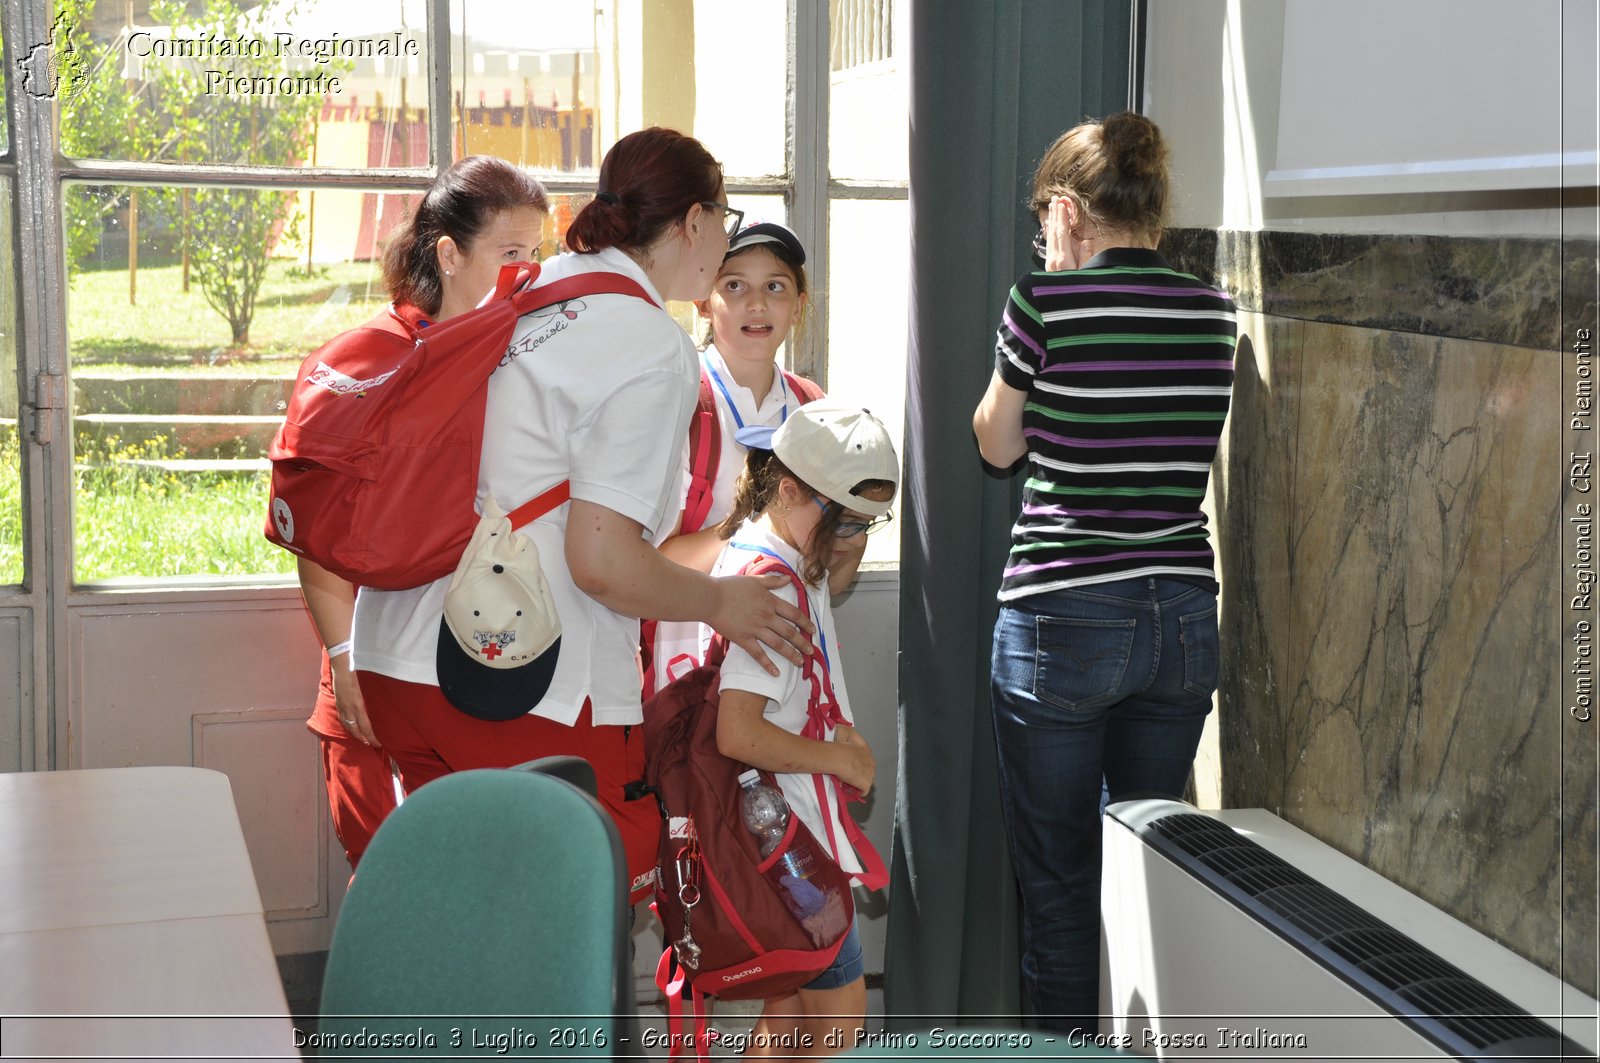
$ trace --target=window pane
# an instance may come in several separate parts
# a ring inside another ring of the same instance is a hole
[[[549,0],[532,8],[505,0],[455,0],[452,6],[451,84],[457,107],[457,145],[465,154],[494,154],[540,170],[568,173],[593,171],[609,146],[626,133],[651,125],[664,125],[694,134],[720,159],[727,174],[755,176],[783,173],[787,66],[785,5],[734,0],[696,0],[690,21],[680,0],[643,0],[635,5],[595,4],[593,0]]]
[[[74,407],[75,471],[74,572],[77,581],[136,576],[290,573],[292,558],[262,536],[267,484],[266,453],[301,358],[331,337],[376,315],[388,301],[375,255],[384,225],[399,217],[405,196],[335,191],[150,188],[71,184],[64,193],[71,247],[67,315]]]
[[[60,130],[63,152],[70,157],[151,162],[373,168],[428,165],[427,56],[423,0],[269,0],[259,6],[247,0],[210,0],[200,15],[176,0],[137,5],[91,0],[57,0],[57,11],[72,28],[73,61],[62,91]]]
[[[747,0],[695,0],[695,107],[692,131],[722,163],[730,177],[785,174],[786,113],[788,89],[787,5],[780,3],[751,3]]]
[[[25,509],[22,495],[18,381],[17,306],[14,284],[16,273],[13,257],[13,204],[12,181],[0,176],[0,584],[20,584],[24,576]]]
[[[554,0],[532,9],[500,0],[456,0],[452,5],[451,86],[456,108],[456,141],[462,154],[492,154],[537,170],[566,173],[595,170],[598,165],[597,104],[601,83],[595,7],[590,0]]]
[[[897,37],[896,6],[892,0],[830,0],[830,61],[829,162],[831,175],[840,180],[908,180],[908,92],[902,34]]]
[[[830,205],[828,360],[828,390],[831,398],[869,408],[888,428],[903,456],[909,270],[909,208],[905,200],[835,200]],[[898,562],[898,520],[869,538],[865,561]]]

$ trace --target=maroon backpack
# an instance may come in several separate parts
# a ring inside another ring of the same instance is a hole
[[[664,820],[658,854],[656,906],[671,953],[692,989],[726,999],[762,999],[784,994],[810,982],[832,964],[853,920],[852,876],[838,867],[823,844],[791,813],[784,843],[763,862],[756,839],[741,822],[739,776],[748,766],[721,755],[715,742],[720,669],[729,644],[719,635],[714,637],[706,663],[658,691],[644,706],[646,779],[661,805]],[[795,846],[808,851],[816,870],[809,882],[824,893],[842,896],[844,911],[835,933],[821,941],[789,912],[778,887],[762,872]],[[811,687],[809,730],[819,736],[838,711],[822,652],[814,646],[802,674]],[[841,825],[866,870],[859,877],[870,890],[883,887],[888,877],[881,858],[850,815],[844,813]],[[804,586],[784,562],[763,555],[743,571],[751,576],[782,572],[793,580],[802,610],[809,612]],[[821,784],[839,786],[841,812],[846,790],[832,776],[818,776]]]
[[[581,297],[611,293],[655,301],[632,279],[610,272],[586,272],[534,287],[540,267],[520,262],[502,267],[494,296],[474,310],[421,329],[393,308],[366,325],[335,338],[304,360],[290,398],[286,419],[269,448],[272,476],[266,537],[357,585],[393,590],[427,584],[453,572],[478,521],[475,505],[489,376],[502,361],[520,315],[555,305],[568,319],[577,319]],[[568,500],[568,484],[565,480],[511,512],[512,525],[519,528]]]

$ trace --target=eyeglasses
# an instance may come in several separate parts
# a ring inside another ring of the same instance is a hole
[[[1047,252],[1047,238],[1045,225],[1041,224],[1032,241],[1032,250],[1035,257],[1041,264],[1045,263]]]
[[[744,211],[732,208],[726,204],[713,201],[703,201],[700,205],[710,208],[717,208],[724,212],[724,225],[726,233],[730,240],[734,237],[742,226],[745,215]]]
[[[865,522],[852,521],[842,522],[835,527],[835,535],[839,538],[849,538],[862,534],[871,534],[880,529],[893,520],[892,514],[888,513]]]
[[[835,527],[834,533],[837,538],[851,538],[864,533],[869,535],[886,525],[892,520],[892,513],[887,513],[865,522],[857,521],[843,521]],[[813,496],[813,500],[826,515],[830,504],[825,502],[819,497]]]

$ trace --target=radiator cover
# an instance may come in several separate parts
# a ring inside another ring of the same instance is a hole
[[[1104,886],[1103,1010],[1115,1017],[1103,1039],[1123,1047],[1171,1058],[1313,1058],[1328,1059],[1449,1058],[1480,1060],[1594,1058],[1593,1052],[1461,966],[1448,960],[1341,891],[1221,820],[1178,801],[1121,802],[1107,811]],[[1461,924],[1453,924],[1485,949],[1488,965],[1526,964]],[[1300,846],[1320,845],[1276,818],[1252,809],[1258,838],[1275,823]],[[1385,901],[1392,908],[1398,895],[1421,907],[1425,903],[1386,884]],[[1557,1008],[1576,993],[1550,978]],[[1593,1001],[1579,994],[1576,1002],[1592,1026]],[[1433,926],[1451,923],[1430,907]]]

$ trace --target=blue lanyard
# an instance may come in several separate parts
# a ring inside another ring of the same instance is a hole
[[[792,567],[784,558],[767,548],[757,545],[753,545],[730,541],[726,547],[759,554],[773,559],[783,566],[798,582],[802,593],[806,594],[808,599],[808,610],[815,619],[817,611],[810,607],[809,596],[805,581],[799,577]],[[825,668],[831,676],[831,661],[826,644],[826,638],[819,619],[816,623],[816,633],[824,660]]]
[[[742,430],[746,427],[741,417],[725,383],[710,363],[708,358],[702,352],[702,365],[724,398],[730,413],[735,421],[738,430]],[[774,369],[784,396],[783,408],[780,414],[780,424],[787,419],[789,391],[781,369],[775,366]]]

